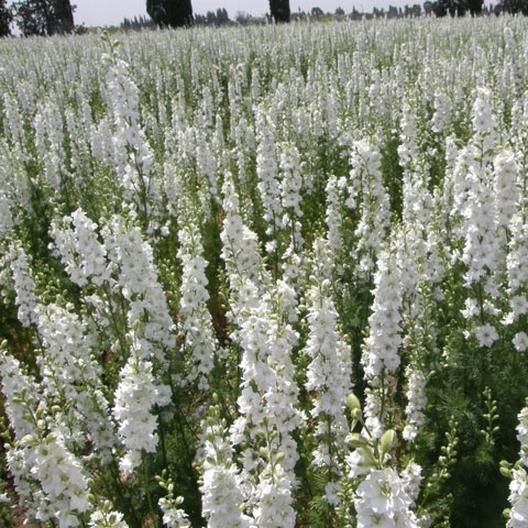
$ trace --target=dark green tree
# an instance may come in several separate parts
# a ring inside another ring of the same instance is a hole
[[[454,16],[464,16],[467,12],[474,16],[481,15],[483,11],[484,0],[437,0],[434,2],[427,2],[423,5],[427,15],[430,11],[428,9],[432,9],[436,16],[442,17],[447,15]],[[521,3],[527,3],[528,0],[504,0],[507,1],[511,1]]]
[[[6,36],[10,35],[10,24],[12,20],[12,15],[6,4],[7,4],[6,0],[0,0],[0,38]]]
[[[276,23],[286,23],[290,21],[291,14],[289,0],[270,0],[270,12],[273,19]]]
[[[483,8],[484,0],[468,0],[466,1],[467,5],[467,9],[469,10],[470,14],[475,16],[477,15],[481,15],[482,13]]]
[[[69,0],[51,0],[50,3],[52,7],[51,11],[52,15],[49,22],[49,28],[48,30],[49,34],[63,34],[72,33],[74,30],[74,20],[73,13],[74,9]]]
[[[506,12],[512,14],[522,14],[528,17],[528,0],[502,0],[497,7],[499,12]]]
[[[441,17],[448,15],[453,16],[464,16],[467,10],[466,0],[438,0],[432,4],[432,10],[436,16]]]
[[[161,27],[181,27],[193,25],[193,13],[191,0],[147,0],[147,12],[156,24]]]
[[[69,0],[21,0],[13,4],[14,19],[23,36],[40,35],[49,35],[71,33],[74,29],[74,24],[73,13],[74,9]]]

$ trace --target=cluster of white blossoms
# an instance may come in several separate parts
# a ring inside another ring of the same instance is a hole
[[[53,515],[61,528],[80,526],[78,515],[88,511],[90,507],[87,497],[88,491],[87,479],[81,463],[67,447],[63,435],[57,430],[47,433],[41,430],[44,423],[43,418],[45,410],[41,401],[41,389],[34,379],[22,372],[18,361],[2,351],[0,355],[0,363],[2,375],[2,391],[6,398],[6,410],[15,435],[14,444],[9,446],[7,459],[17,492],[27,508],[31,517],[46,522]]]
[[[179,497],[175,498],[164,498],[159,499],[159,505],[163,513],[163,523],[166,528],[191,528],[191,525],[185,512],[179,507],[182,501]]]
[[[71,215],[51,223],[51,235],[54,240],[54,248],[71,280],[80,287],[84,287],[89,283],[99,286],[109,280],[109,272],[106,257],[106,250],[103,244],[99,242],[97,234],[97,224],[90,219],[82,209],[76,209]]]
[[[230,278],[233,291],[239,290],[245,277],[255,279],[262,271],[262,264],[258,248],[258,240],[257,235],[245,225],[240,214],[240,205],[231,174],[226,174],[223,187],[223,206],[225,213],[221,238],[223,245],[221,255],[225,262]]]
[[[153,250],[148,241],[144,240],[140,229],[133,224],[135,216],[132,214],[132,226],[122,216],[114,215],[102,230],[109,260],[117,270],[117,281],[123,296],[129,303],[127,317],[129,329],[133,329],[136,325],[141,324],[142,334],[136,336],[140,341],[140,351],[145,359],[155,357],[162,366],[167,362],[166,351],[174,349],[176,342],[174,331],[175,327],[169,312],[165,293],[158,279],[158,272],[154,261]]]
[[[85,433],[89,431],[97,448],[107,457],[115,442],[114,428],[109,417],[109,405],[104,393],[104,387],[101,382],[102,368],[92,353],[95,343],[95,337],[89,330],[86,324],[73,309],[71,305],[64,307],[52,303],[45,306],[39,305],[36,310],[38,317],[38,333],[46,354],[37,359],[42,377],[42,387],[45,394],[54,399],[57,404],[65,407],[67,402],[73,402],[69,414],[64,411],[61,428],[67,438],[83,443]]]
[[[106,95],[111,113],[114,130],[111,137],[113,162],[117,175],[124,190],[125,199],[130,203],[134,203],[142,215],[147,219],[156,211],[160,198],[160,186],[153,173],[154,155],[141,124],[141,120],[139,100],[139,90],[129,74],[129,66],[125,61],[108,57],[111,63],[107,75],[107,90]]]
[[[296,444],[291,434],[302,424],[302,414],[297,410],[299,389],[294,380],[294,372],[291,354],[298,337],[289,324],[284,321],[271,307],[277,302],[266,292],[261,300],[254,297],[254,308],[238,316],[236,321],[240,330],[236,337],[242,351],[240,366],[242,371],[240,396],[237,401],[240,414],[232,426],[232,441],[237,444],[242,442],[246,433],[253,439],[262,433],[272,447],[283,455],[282,465],[291,476],[298,457]],[[245,285],[245,289],[249,289],[252,284],[248,281]],[[274,438],[270,436],[274,430],[277,433]]]
[[[182,272],[181,285],[179,333],[189,354],[190,368],[186,378],[188,382],[198,381],[199,388],[205,390],[208,386],[208,377],[214,366],[214,362],[219,352],[219,345],[215,335],[211,315],[207,306],[209,295],[207,288],[208,282],[205,272],[208,262],[203,258],[204,250],[202,245],[200,231],[193,221],[188,220],[179,230],[178,237],[180,244],[178,255],[183,267]]]
[[[11,259],[10,266],[12,274],[12,278],[16,297],[15,301],[18,308],[18,319],[26,327],[37,323],[37,316],[36,312],[37,304],[37,298],[35,292],[35,283],[32,275],[32,271],[27,254],[21,245],[16,244],[11,247]]]
[[[425,407],[427,402],[425,394],[426,380],[424,373],[420,369],[409,366],[406,369],[406,375],[408,384],[406,394],[408,402],[405,410],[406,418],[406,423],[402,435],[405,440],[412,441],[416,438],[418,431],[425,419]]]
[[[519,187],[519,168],[515,158],[514,152],[510,149],[506,149],[498,153],[494,160],[494,179],[493,184],[494,188],[495,210],[497,215],[496,222],[498,234],[504,241],[503,245],[506,246],[508,237],[507,236],[511,221],[516,211],[520,196]]]
[[[401,315],[400,310],[402,304],[400,273],[394,249],[390,246],[380,252],[377,264],[377,270],[374,277],[374,298],[372,306],[372,313],[369,319],[369,335],[364,343],[361,360],[364,370],[364,375],[368,384],[365,410],[367,426],[374,436],[379,437],[383,433],[385,416],[380,415],[388,411],[388,404],[383,410],[381,401],[387,401],[393,384],[392,380],[401,362],[399,351],[402,341]]]
[[[325,190],[327,199],[327,203],[325,219],[326,227],[327,231],[326,236],[330,250],[337,256],[343,247],[342,226],[341,196],[340,189],[340,181],[333,175],[329,177]]]
[[[376,273],[374,279],[374,299],[372,307],[372,313],[369,319],[369,336],[365,342],[362,359],[366,378],[372,380],[379,378],[384,369],[389,373],[394,373],[400,364],[400,357],[398,351],[402,343],[401,332],[401,317],[400,313],[401,299],[400,273],[393,249],[389,247],[381,252],[378,260]]]
[[[315,241],[312,264],[314,269],[314,283],[307,292],[309,305],[307,318],[309,331],[305,352],[310,359],[306,375],[306,390],[313,394],[313,407],[310,412],[316,423],[315,434],[321,439],[313,455],[314,463],[318,466],[327,466],[333,479],[339,476],[340,455],[348,429],[348,425],[345,415],[346,399],[351,390],[352,358],[350,348],[338,331],[338,315],[330,292],[332,264],[328,244],[323,238]]]
[[[525,467],[520,467],[512,470],[512,479],[509,488],[510,492],[509,497],[509,501],[511,505],[508,521],[506,525],[507,528],[525,528],[528,524],[528,475]]]
[[[434,112],[431,121],[433,133],[443,133],[449,126],[451,119],[451,103],[447,95],[442,91],[438,90],[435,92],[433,105],[434,107]]]
[[[520,462],[512,469],[511,474],[510,491],[509,500],[511,507],[507,524],[507,528],[523,528],[528,525],[528,475],[527,471],[528,465],[528,407],[524,407],[521,411],[518,416],[519,423],[517,427],[517,438],[521,446],[520,453]]]
[[[373,144],[366,139],[362,139],[354,142],[350,162],[351,168],[350,175],[351,187],[354,191],[354,199],[359,205],[362,214],[354,234],[358,240],[356,252],[360,255],[359,269],[360,273],[373,273],[375,268],[375,261],[381,246],[386,237],[390,222],[390,209],[388,193],[384,187],[381,169],[381,157],[379,152]]]
[[[77,515],[86,512],[91,508],[88,499],[88,488],[87,479],[81,464],[77,458],[66,448],[63,437],[56,433],[51,433],[41,439],[36,449],[35,464],[31,471],[39,481],[45,494],[53,509],[60,528],[69,528],[81,525]]]
[[[201,489],[203,496],[202,500],[203,514],[207,521],[208,528],[223,528],[227,526],[235,528],[249,528],[250,519],[242,512],[245,498],[242,489],[242,485],[239,471],[233,460],[234,452],[228,440],[228,430],[216,415],[208,420],[204,432],[205,439],[203,461],[203,482]],[[214,408],[210,412],[215,413]]]
[[[120,468],[123,473],[128,473],[141,464],[141,453],[155,453],[158,442],[157,427],[157,417],[153,412],[155,407],[162,407],[168,404],[171,398],[170,387],[158,383],[154,377],[152,363],[144,358],[144,354],[140,350],[140,343],[136,341],[132,343],[131,355],[119,375],[120,380],[114,396],[113,414],[118,424],[118,435],[127,451],[120,461]]]
[[[225,260],[230,284],[233,294],[231,300],[232,318],[235,328],[232,337],[243,353],[240,362],[241,373],[240,394],[237,401],[239,416],[231,426],[231,440],[236,446],[247,439],[254,443],[259,436],[266,439],[268,457],[257,456],[257,461],[250,455],[251,449],[245,449],[244,467],[242,475],[243,485],[252,488],[250,502],[254,504],[253,516],[258,526],[294,526],[295,513],[291,505],[294,474],[293,470],[298,457],[296,444],[291,434],[302,423],[302,416],[297,409],[298,387],[294,380],[294,372],[291,355],[298,336],[288,322],[290,299],[289,290],[282,288],[269,291],[270,277],[262,267],[256,243],[256,236],[244,224],[239,215],[238,199],[232,183],[229,178],[224,185],[224,205],[226,216],[221,236],[226,249],[222,255]],[[282,505],[284,511],[279,507],[273,512],[274,503]],[[288,293],[286,303],[282,298],[281,292]]]
[[[0,359],[2,391],[5,397],[4,407],[9,419],[10,425],[15,434],[16,438],[21,439],[25,436],[31,434],[34,426],[32,419],[41,399],[41,389],[34,379],[24,374],[21,370],[21,366],[19,361],[1,349],[0,352]]]
[[[276,132],[271,118],[265,108],[259,108],[257,113],[256,124],[257,151],[256,160],[256,170],[259,182],[258,186],[261,196],[264,212],[264,218],[269,225],[268,232],[269,235],[275,234],[275,230],[282,228],[282,220],[283,206],[281,198],[281,185],[279,179],[280,175],[275,142],[276,142]]]
[[[19,498],[20,504],[24,506],[30,519],[37,519],[44,522],[50,519],[52,515],[47,498],[33,471],[36,455],[35,442],[23,442],[24,439],[32,439],[42,407],[41,388],[33,378],[23,372],[19,361],[1,349],[0,354],[0,367],[2,386],[2,390],[5,400],[4,406],[14,435],[14,442],[8,446],[6,455],[7,465],[14,481],[14,486]]]
[[[292,504],[293,500],[291,490],[291,481],[285,474],[280,463],[273,467],[266,467],[263,475],[260,479],[255,494],[256,499],[258,504],[254,511],[254,521],[250,524],[251,528],[294,528],[296,518],[296,514]]]
[[[67,172],[65,165],[65,153],[63,147],[64,136],[61,112],[56,100],[50,97],[39,103],[34,119],[35,139],[35,146],[43,167],[43,178],[46,184],[56,191],[59,191],[64,182]]]
[[[511,236],[509,243],[509,251],[506,259],[506,263],[508,280],[508,291],[510,311],[505,318],[506,324],[513,324],[517,322],[526,320],[528,312],[528,223],[525,222],[522,213],[515,213],[510,224]],[[524,352],[528,351],[528,336],[525,331],[521,330],[516,333],[513,339],[513,344],[516,350],[520,352]]]
[[[282,222],[286,225],[294,223],[296,218],[301,218],[303,215],[301,208],[301,193],[303,186],[302,170],[301,163],[300,154],[297,148],[293,145],[281,145],[279,165],[280,169],[280,181],[282,206],[287,215],[291,218],[285,217]]]
[[[109,502],[105,502],[101,507],[93,511],[90,516],[89,525],[88,523],[89,528],[128,528],[127,524],[124,520],[122,514],[113,510],[113,505]]]
[[[386,528],[420,528],[419,520],[412,510],[415,501],[410,495],[405,480],[392,468],[386,469],[375,469],[371,471],[358,487],[354,500],[354,506],[357,513],[357,528],[371,528],[375,526],[382,526]]]

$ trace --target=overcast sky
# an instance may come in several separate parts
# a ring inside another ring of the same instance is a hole
[[[75,15],[75,23],[83,23],[87,25],[119,24],[125,16],[130,18],[136,15],[145,14],[146,0],[72,0],[72,4],[78,5]],[[373,7],[385,7],[390,4],[399,6],[414,3],[418,0],[376,0],[372,1],[364,0],[290,0],[290,5],[293,12],[300,8],[307,11],[316,5],[326,11],[333,11],[338,7],[342,7],[346,12],[350,12],[354,6],[359,10],[371,11]],[[220,7],[225,7],[232,18],[236,16],[238,10],[257,15],[265,13],[269,10],[269,0],[192,0],[193,9],[195,13],[203,14],[209,10],[215,10]]]

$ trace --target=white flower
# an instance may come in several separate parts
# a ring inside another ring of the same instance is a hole
[[[512,341],[516,350],[519,352],[526,352],[528,349],[528,335],[524,332],[518,332]]]
[[[351,391],[352,355],[350,348],[338,332],[338,315],[331,296],[329,276],[331,269],[331,256],[327,241],[319,238],[314,244],[313,266],[317,281],[308,291],[309,308],[308,313],[309,334],[306,346],[306,354],[311,360],[307,370],[306,391],[314,393],[313,406],[310,414],[317,420],[316,435],[324,439],[314,455],[320,464],[329,465],[333,464],[327,451],[339,451],[348,430],[345,414],[346,398]],[[323,451],[327,456],[322,456]]]
[[[63,437],[56,433],[51,433],[40,441],[36,454],[35,464],[30,472],[40,481],[42,488],[48,499],[61,528],[75,527],[79,525],[77,514],[87,512],[90,507],[88,499],[88,486],[83,467],[77,458],[66,448]]]
[[[375,275],[374,301],[372,307],[372,313],[369,319],[370,334],[365,343],[361,360],[365,370],[365,377],[370,379],[378,377],[384,368],[390,373],[395,372],[400,363],[399,349],[402,343],[400,322],[401,318],[400,312],[401,302],[401,284],[396,260],[393,250],[383,250],[378,261],[378,269]]]
[[[355,141],[352,147],[352,154],[350,160],[351,169],[350,174],[351,185],[360,204],[361,216],[355,234],[358,239],[357,253],[361,256],[359,267],[360,273],[371,273],[375,266],[375,259],[382,243],[385,239],[390,223],[390,206],[388,194],[383,184],[383,177],[381,169],[381,156],[379,150],[366,139]]]
[[[418,519],[412,511],[413,501],[407,492],[405,482],[398,475],[394,469],[385,469],[381,470],[372,470],[358,487],[354,501],[357,517],[357,528],[371,528],[375,526],[386,528],[419,528]]]
[[[509,487],[510,489],[509,501],[511,505],[510,515],[506,527],[509,528],[528,528],[528,477],[525,468],[513,469],[513,477]]]
[[[10,264],[16,295],[15,301],[18,307],[18,318],[22,325],[27,327],[37,322],[36,308],[37,304],[37,297],[35,293],[35,285],[30,265],[30,261],[23,247],[19,244],[13,244],[10,249],[12,254],[11,265]]]
[[[182,499],[178,497],[179,498],[161,498],[159,501],[159,505],[163,513],[163,524],[168,528],[190,528],[191,526],[186,513],[178,506],[182,503]]]
[[[76,209],[71,215],[52,222],[51,234],[54,239],[53,249],[60,258],[72,282],[82,287],[90,283],[100,286],[110,278],[106,257],[106,249],[103,244],[99,242],[97,234],[97,225],[89,219],[82,209]]]
[[[178,256],[183,266],[180,293],[180,335],[189,354],[190,369],[187,375],[187,381],[192,383],[197,380],[200,389],[205,390],[208,386],[208,377],[214,366],[214,361],[220,350],[219,344],[215,335],[211,315],[208,309],[207,302],[209,298],[207,287],[208,282],[205,271],[208,263],[203,257],[204,251],[199,230],[192,220],[185,221],[183,211],[181,217],[182,226],[178,233],[180,244]]]
[[[480,347],[491,347],[498,338],[498,334],[494,326],[490,324],[484,324],[486,325],[477,326],[474,331],[475,336],[478,342]]]
[[[119,425],[119,436],[127,451],[119,466],[124,473],[129,473],[141,463],[141,451],[152,453],[156,451],[158,437],[156,432],[157,426],[157,417],[152,413],[154,406],[162,407],[168,404],[170,400],[170,389],[166,386],[160,385],[156,383],[151,362],[142,359],[140,354],[133,348],[132,354],[120,373],[120,380],[115,393],[115,401],[113,409],[113,414]],[[139,346],[133,343],[133,347]]]
[[[167,363],[167,353],[175,347],[176,339],[174,332],[175,326],[170,314],[166,296],[158,278],[158,271],[154,260],[153,249],[149,242],[144,240],[140,229],[134,225],[135,215],[129,221],[118,215],[113,215],[103,230],[103,236],[108,257],[118,271],[117,282],[123,296],[129,303],[127,317],[129,328],[133,328],[135,324],[141,324],[143,333],[141,339],[139,351],[145,359],[156,358],[163,368]]]
[[[424,421],[425,417],[424,411],[427,402],[425,392],[426,378],[423,372],[419,369],[408,366],[406,372],[408,383],[406,394],[408,402],[405,412],[406,416],[406,423],[402,435],[405,440],[411,441],[415,440],[419,428]]]
[[[244,502],[240,475],[236,465],[233,461],[233,450],[227,439],[227,431],[219,421],[209,421],[204,433],[205,441],[203,460],[203,483],[201,487],[203,511],[204,516],[207,520],[207,528],[223,528],[228,526],[235,528],[248,528],[249,520],[242,512],[242,506]]]
[[[287,477],[283,470],[281,465],[277,464],[274,469],[267,467],[263,476],[258,483],[256,491],[256,497],[258,501],[258,505],[254,512],[255,524],[255,528],[293,528],[295,524],[296,515],[292,505],[293,499],[291,492],[292,484]],[[273,477],[270,475],[273,470]]]
[[[95,510],[90,517],[89,528],[128,528],[127,523],[123,520],[123,516],[121,513],[111,510],[111,503],[105,503],[103,508]]]

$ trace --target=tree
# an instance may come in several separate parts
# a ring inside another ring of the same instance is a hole
[[[516,14],[520,13],[524,15],[528,15],[528,0],[504,0],[499,3],[497,7],[499,12],[506,12],[512,14]]]
[[[465,0],[438,0],[432,4],[432,9],[435,15],[439,17],[442,17],[448,14],[451,16],[464,16],[466,12],[467,8]]]
[[[291,12],[290,9],[289,0],[270,0],[270,9],[271,15],[276,23],[286,23],[290,21]]]
[[[49,35],[71,33],[74,29],[73,8],[69,0],[22,0],[13,4],[14,16],[17,25],[24,36],[39,35]]]
[[[193,25],[193,13],[191,0],[147,0],[147,12],[156,24],[161,27],[181,27]]]
[[[467,0],[467,9],[469,10],[470,14],[474,16],[477,15],[481,15],[482,13],[483,6],[484,2],[484,0]]]
[[[48,28],[48,34],[63,34],[72,33],[74,29],[73,9],[70,0],[51,0],[50,3],[52,7],[51,11],[52,15],[49,21]]]
[[[424,5],[424,10],[428,15],[432,9],[436,16],[445,16],[448,14],[452,16],[463,16],[468,12],[473,16],[482,15],[484,8],[484,0],[438,0],[434,2],[427,1]],[[502,4],[499,3],[497,7],[500,8],[504,3],[519,4],[525,4],[526,8],[526,12],[528,15],[528,0],[504,0]],[[508,11],[511,12],[519,12],[517,11]]]
[[[6,36],[10,35],[10,24],[12,20],[12,15],[6,4],[6,0],[0,0],[0,38]]]

